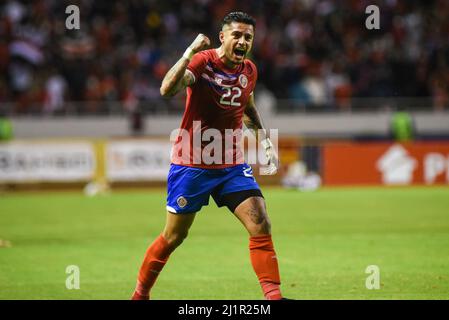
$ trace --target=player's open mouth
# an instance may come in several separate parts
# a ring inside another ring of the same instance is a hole
[[[234,48],[234,54],[239,57],[244,57],[246,53],[246,50],[240,48],[236,48],[235,50]]]

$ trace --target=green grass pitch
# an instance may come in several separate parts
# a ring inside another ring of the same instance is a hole
[[[407,188],[327,188],[311,193],[264,188],[275,246],[279,260],[284,296],[296,299],[449,299],[449,187],[411,187]],[[162,230],[165,220],[165,193],[163,189],[120,192],[90,198],[78,193],[0,194],[0,239],[11,241],[11,247],[0,248],[0,299],[129,299],[134,287],[138,269],[147,246]],[[262,299],[261,291],[249,261],[247,233],[237,219],[224,208],[219,209],[212,202],[198,214],[187,240],[173,254],[152,291],[152,299]],[[65,285],[67,265],[77,265],[80,269],[80,290],[68,290]],[[368,265],[377,265],[380,270],[380,289],[368,290],[364,284],[368,276],[365,272]]]

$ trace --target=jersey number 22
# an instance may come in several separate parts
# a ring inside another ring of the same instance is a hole
[[[242,92],[240,88],[239,87],[235,87],[229,88],[231,87],[224,87],[225,91],[226,91],[222,96],[220,100],[220,104],[224,105],[237,106],[241,106],[240,102],[236,102],[235,99],[239,98],[241,96]]]

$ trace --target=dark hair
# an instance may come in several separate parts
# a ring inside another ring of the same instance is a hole
[[[246,13],[242,12],[231,12],[223,18],[222,25],[222,29],[224,25],[227,25],[233,22],[238,22],[247,24],[252,25],[255,29],[256,22],[254,18]]]

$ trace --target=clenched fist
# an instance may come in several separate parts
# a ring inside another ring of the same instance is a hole
[[[208,37],[203,34],[198,34],[198,35],[189,47],[190,48],[191,48],[194,53],[207,49],[210,45],[210,41]]]

